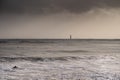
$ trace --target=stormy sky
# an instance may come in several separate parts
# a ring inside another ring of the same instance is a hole
[[[120,0],[0,0],[0,38],[16,38],[14,39],[21,38],[68,38],[70,34],[75,38],[120,38]]]

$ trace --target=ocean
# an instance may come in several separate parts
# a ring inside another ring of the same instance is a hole
[[[120,40],[118,39],[69,39],[1,39],[0,42],[0,80],[120,80]]]

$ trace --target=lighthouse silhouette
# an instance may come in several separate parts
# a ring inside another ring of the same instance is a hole
[[[70,35],[70,39],[72,39],[72,35]]]

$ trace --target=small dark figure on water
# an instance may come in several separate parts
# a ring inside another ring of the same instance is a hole
[[[15,66],[14,65],[13,69],[17,69],[19,67]]]

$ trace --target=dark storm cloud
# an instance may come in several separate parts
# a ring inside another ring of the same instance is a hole
[[[67,11],[75,13],[79,13],[87,11],[94,8],[106,8],[104,7],[111,8],[116,8],[120,7],[120,0],[0,0],[0,11],[4,12],[17,13],[45,13],[52,12]]]

